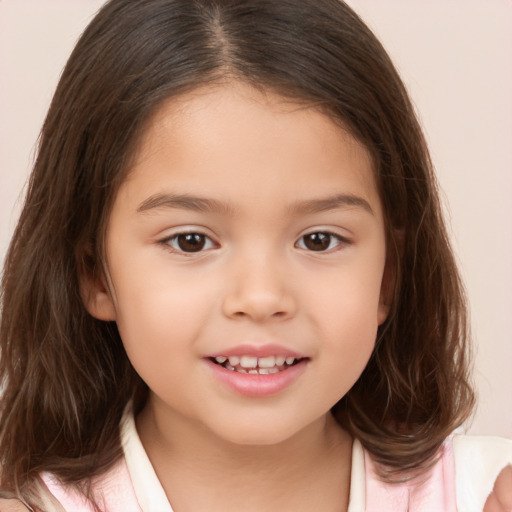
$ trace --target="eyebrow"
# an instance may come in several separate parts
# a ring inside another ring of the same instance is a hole
[[[182,209],[203,212],[219,212],[232,213],[234,209],[230,204],[213,199],[193,196],[186,194],[155,194],[143,201],[137,208],[137,213],[143,213],[154,209],[169,208]]]
[[[290,211],[307,214],[316,213],[347,207],[355,207],[360,208],[374,216],[374,212],[369,202],[362,197],[351,194],[337,194],[326,198],[314,199],[293,203]]]
[[[193,196],[186,194],[155,194],[143,201],[137,208],[137,213],[144,213],[156,209],[167,208],[182,209],[203,212],[218,212],[230,214],[234,214],[235,208],[229,203],[209,198]],[[374,213],[368,201],[361,197],[351,194],[337,194],[329,197],[295,202],[289,210],[293,213],[310,214],[333,210],[338,208],[355,207],[360,208],[374,216]]]

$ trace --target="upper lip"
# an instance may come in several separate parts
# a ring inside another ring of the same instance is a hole
[[[231,347],[224,350],[209,354],[207,358],[213,358],[222,356],[226,357],[235,356],[249,356],[261,358],[265,357],[274,356],[295,357],[293,358],[300,359],[307,356],[278,344],[265,344],[261,345],[247,344],[243,344]]]

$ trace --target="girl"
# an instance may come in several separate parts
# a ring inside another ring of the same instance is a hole
[[[355,14],[339,0],[150,0],[111,0],[101,10],[80,39],[64,71],[45,123],[25,205],[7,257],[3,276],[0,373],[3,387],[0,434],[1,482],[5,497],[17,497],[32,510],[115,511],[264,510],[389,511],[478,510],[502,507],[508,498],[507,469],[498,478],[495,493],[487,500],[497,474],[512,458],[510,441],[448,436],[470,416],[474,398],[468,380],[466,313],[463,292],[446,235],[427,149],[402,83],[379,42]]]

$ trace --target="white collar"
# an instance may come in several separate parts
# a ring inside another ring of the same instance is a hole
[[[170,504],[144,448],[137,432],[133,414],[128,407],[121,422],[121,441],[128,470],[139,505],[143,512],[173,512]]]
[[[173,512],[172,508],[138,435],[133,415],[127,408],[121,423],[121,440],[127,466],[138,502],[143,512]],[[363,446],[356,439],[353,443],[349,507],[347,512],[363,512],[365,508],[365,475]]]

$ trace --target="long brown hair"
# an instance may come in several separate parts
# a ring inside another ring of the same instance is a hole
[[[241,80],[317,106],[345,127],[371,151],[386,219],[389,258],[393,263],[394,285],[391,314],[379,331],[375,351],[359,380],[332,410],[338,421],[363,443],[390,478],[429,466],[446,436],[469,416],[474,400],[468,380],[468,333],[464,295],[441,214],[436,183],[424,138],[402,82],[381,44],[353,11],[338,0],[113,0],[104,6],[80,38],[64,70],[41,133],[37,159],[30,180],[25,205],[6,258],[1,290],[0,376],[3,393],[0,409],[0,486],[23,495],[25,487],[42,471],[51,471],[67,482],[78,484],[110,467],[121,455],[118,426],[123,409],[131,398],[141,405],[148,390],[129,363],[115,324],[92,319],[81,302],[78,277],[82,272],[101,273],[104,229],[117,188],[123,179],[146,123],[162,102],[191,89],[223,79]]]

